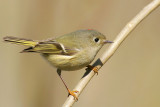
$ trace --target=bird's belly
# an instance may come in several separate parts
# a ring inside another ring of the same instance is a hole
[[[61,69],[62,70],[68,71],[72,71],[80,69],[90,64],[93,59],[94,58],[78,56],[77,55],[75,56],[76,55],[70,56],[62,55],[46,54],[42,54],[42,56],[48,60],[50,64],[57,68]]]

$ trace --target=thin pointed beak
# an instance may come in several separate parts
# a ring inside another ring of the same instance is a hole
[[[110,43],[114,43],[114,42],[107,40],[103,42],[105,43],[103,44]]]

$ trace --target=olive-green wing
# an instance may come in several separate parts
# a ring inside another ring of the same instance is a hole
[[[32,52],[47,53],[57,54],[68,55],[72,55],[78,52],[77,50],[69,48],[70,47],[65,47],[64,45],[53,40],[51,41],[37,42],[39,43],[34,46],[35,47],[30,47],[28,48],[23,50],[22,52]]]
[[[16,37],[8,36],[3,38],[4,40],[4,41],[16,44],[30,46],[30,47],[23,50],[22,52],[31,52],[46,53],[59,54],[72,55],[78,52],[78,50],[70,48],[70,46],[63,46],[66,44],[63,44],[59,42],[58,42],[54,39],[43,41],[36,41],[29,39],[20,38]]]

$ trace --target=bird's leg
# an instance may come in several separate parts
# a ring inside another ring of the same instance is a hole
[[[86,66],[87,68],[88,69],[93,70],[98,76],[98,67],[90,65]]]
[[[69,90],[69,89],[66,84],[61,75],[61,70],[59,69],[57,69],[57,72],[59,76],[66,88],[68,92],[68,96],[71,95],[75,98],[76,102],[78,99],[75,93],[79,92],[77,91],[73,91]]]

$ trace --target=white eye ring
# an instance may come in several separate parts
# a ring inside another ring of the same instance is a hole
[[[95,43],[96,42],[99,42],[100,39],[98,38],[94,38]]]

